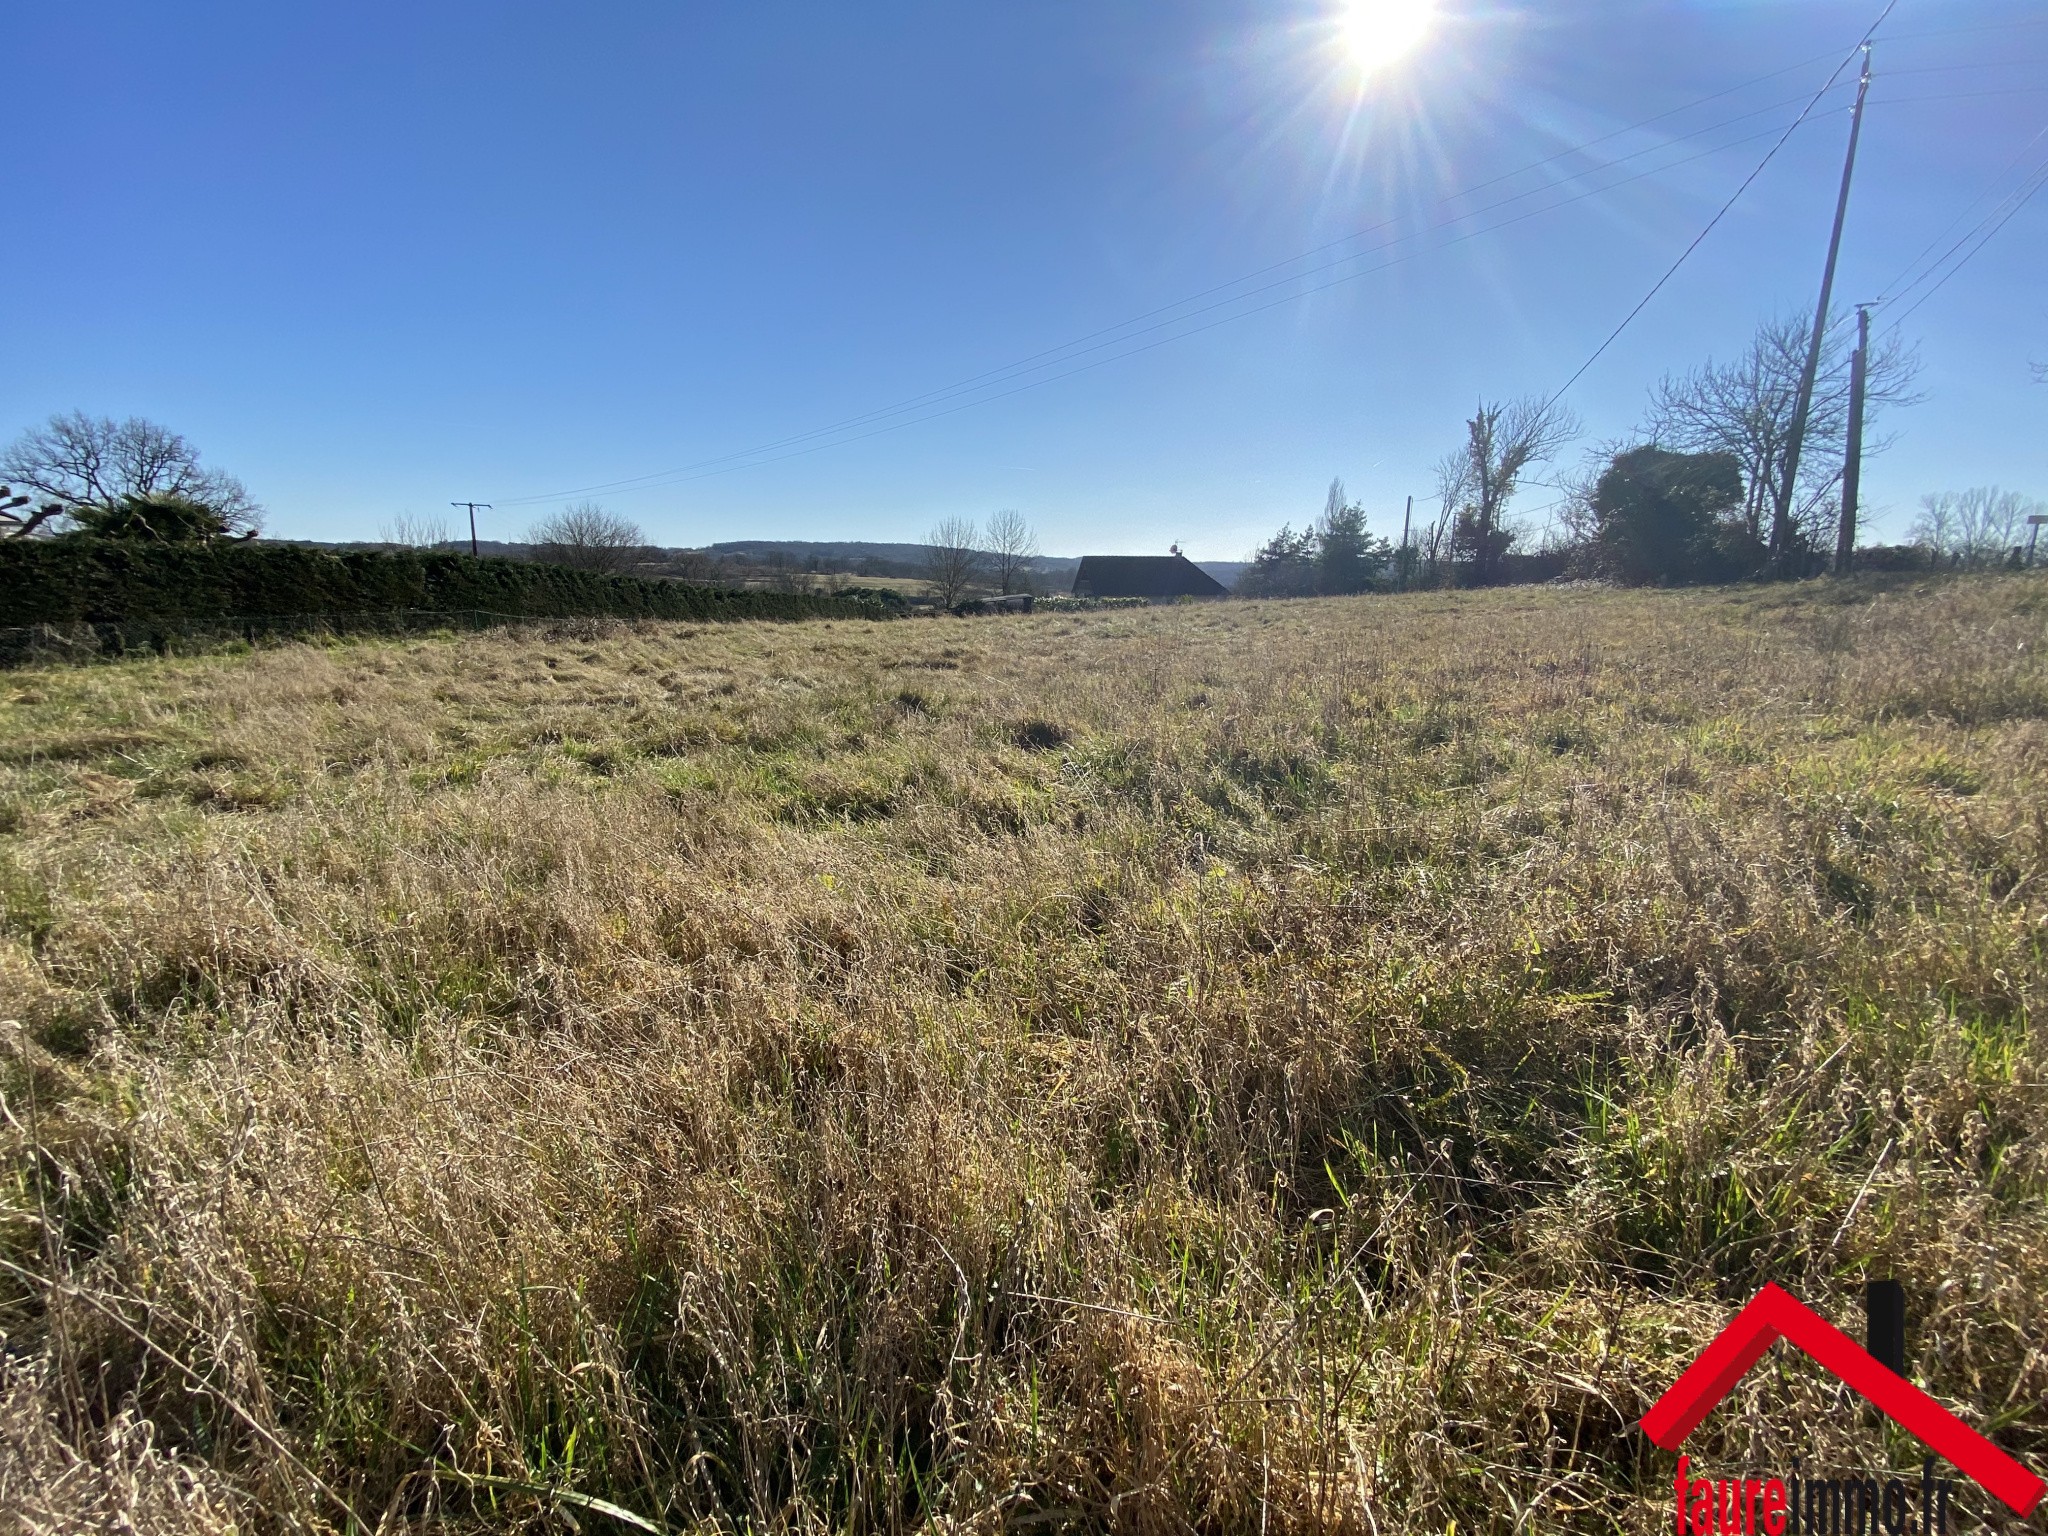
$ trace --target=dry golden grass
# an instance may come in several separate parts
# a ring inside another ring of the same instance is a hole
[[[1724,594],[1496,593],[882,624],[610,628],[316,647],[0,676],[1,1518],[27,1530],[626,1528],[1431,1532],[1666,1529],[1667,1463],[1627,1428],[1745,1296],[1774,1277],[1853,1329],[1866,1272],[1907,1281],[1920,1378],[2019,1454],[2048,1458],[2048,1075],[2031,1019],[2044,991],[2048,591],[2018,579]],[[1795,1357],[1755,1374],[1688,1447],[1717,1465],[1918,1463]]]

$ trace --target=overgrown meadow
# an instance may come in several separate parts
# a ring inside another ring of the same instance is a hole
[[[1630,1426],[1741,1302],[1773,1278],[1855,1334],[1867,1274],[1906,1282],[1913,1374],[2038,1470],[2048,1459],[2048,1073],[2034,1017],[2048,985],[2048,586],[1999,578],[1683,594],[1524,590],[868,624],[597,625],[0,673],[0,1525],[27,1531],[515,1530],[1504,1532],[1669,1530],[1670,1462]],[[1919,1467],[1920,1450],[1781,1347],[1688,1442],[1709,1470]]]

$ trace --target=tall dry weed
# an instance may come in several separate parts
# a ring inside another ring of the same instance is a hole
[[[1486,593],[898,624],[604,629],[344,645],[9,675],[0,685],[0,985],[6,986],[0,1489],[24,1529],[459,1529],[646,1522],[663,1529],[1652,1530],[1664,1521],[1657,1464],[1628,1427],[1737,1302],[1774,1277],[1848,1325],[1866,1273],[1908,1282],[1919,1377],[2022,1455],[2047,1452],[2048,1108],[2042,1103],[2044,620],[2034,583],[2001,581],[1726,594]],[[1793,1360],[1748,1381],[1695,1447],[1732,1465],[1798,1441],[1823,1463],[1913,1459]]]

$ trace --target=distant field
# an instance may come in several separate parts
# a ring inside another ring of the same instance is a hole
[[[2048,973],[2048,584],[2021,578],[1678,594],[1532,590],[892,623],[611,625],[0,674],[0,1332],[0,1507],[35,1530],[590,1529],[1524,1532],[1670,1530],[1668,1464],[1627,1429],[1742,1299],[1773,1277],[1855,1333],[1866,1272],[1906,1281],[1914,1373],[2037,1468],[2048,1455]],[[1918,1478],[1920,1453],[1793,1356],[1752,1375],[1687,1448],[1726,1472],[1810,1458]]]

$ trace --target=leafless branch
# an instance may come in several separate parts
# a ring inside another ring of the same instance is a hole
[[[986,531],[986,543],[989,560],[1000,593],[1007,594],[1028,590],[1031,563],[1040,553],[1038,539],[1020,512],[1010,508],[992,515]]]
[[[961,602],[981,576],[985,559],[979,547],[979,532],[973,519],[952,517],[939,522],[927,536],[923,564],[925,581],[932,596],[948,609]]]
[[[0,479],[66,511],[75,507],[112,504],[125,497],[177,496],[203,504],[217,514],[229,534],[248,534],[260,529],[262,510],[238,477],[200,464],[198,451],[180,434],[143,418],[91,418],[77,411],[52,416],[45,425],[24,432],[0,454]],[[25,530],[8,529],[8,536],[21,536]]]
[[[641,558],[646,544],[645,534],[636,523],[591,501],[572,505],[534,525],[528,534],[537,560],[603,574],[619,574],[631,568]]]

